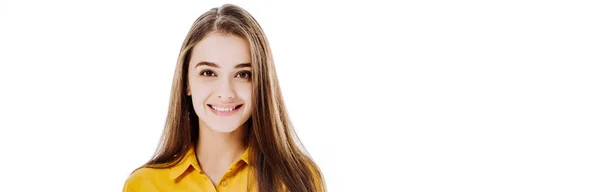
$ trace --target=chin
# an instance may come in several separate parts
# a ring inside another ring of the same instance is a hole
[[[207,128],[214,132],[225,133],[229,133],[237,130],[238,129],[242,128],[244,124],[242,123],[231,123],[215,122],[209,123],[211,122],[204,122],[207,124],[205,124]]]
[[[231,126],[227,127],[213,126],[209,126],[209,130],[210,129],[215,132],[224,133],[230,133],[238,129],[236,128],[238,127],[233,127]]]

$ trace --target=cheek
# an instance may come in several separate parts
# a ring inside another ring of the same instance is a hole
[[[190,91],[192,94],[192,99],[194,102],[194,103],[198,102],[202,102],[204,100],[210,95],[211,89],[210,83],[200,81],[196,80],[192,80],[194,81],[190,81],[189,86]]]
[[[250,103],[252,100],[252,84],[250,83],[246,83],[244,84],[239,86],[238,92],[238,96],[242,98],[246,102],[250,104]]]
[[[246,110],[245,108],[243,115],[243,118],[250,118],[251,115],[253,110],[254,106],[252,95],[252,86],[250,83],[246,83],[238,88],[237,93],[238,91],[238,97],[245,102],[246,106]]]

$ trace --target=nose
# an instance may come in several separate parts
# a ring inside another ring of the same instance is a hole
[[[235,93],[233,87],[234,85],[228,80],[224,80],[217,92],[217,95],[219,99],[224,99],[229,100],[234,98],[235,97]]]
[[[234,97],[232,96],[223,96],[219,95],[218,97],[220,98],[224,98],[231,99]]]

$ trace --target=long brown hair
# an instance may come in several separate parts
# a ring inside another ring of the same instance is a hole
[[[298,138],[292,126],[285,107],[279,85],[270,48],[266,36],[257,21],[245,10],[237,5],[226,4],[220,7],[213,8],[203,14],[194,22],[183,43],[179,55],[172,85],[169,108],[164,130],[159,146],[152,159],[142,166],[150,168],[165,168],[172,167],[180,161],[189,147],[193,147],[198,141],[199,130],[198,117],[194,112],[191,97],[186,95],[188,67],[191,49],[210,32],[219,32],[238,36],[247,40],[250,46],[252,71],[252,97],[254,106],[251,117],[247,122],[247,137],[245,141],[249,149],[249,156],[259,191],[282,191],[283,187],[290,191],[298,192],[311,191],[325,191],[326,187],[320,170],[311,158]]]

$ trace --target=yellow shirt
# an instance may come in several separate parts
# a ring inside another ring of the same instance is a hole
[[[122,192],[148,192],[171,191],[217,192],[225,192],[256,191],[256,187],[254,177],[250,176],[251,168],[248,163],[248,149],[246,149],[241,158],[232,164],[229,169],[215,187],[210,179],[202,170],[197,160],[193,146],[187,152],[183,159],[176,165],[170,168],[161,169],[155,168],[142,168],[135,171],[126,181]]]

